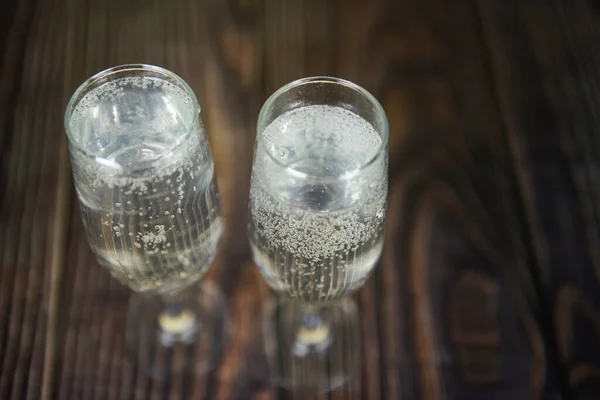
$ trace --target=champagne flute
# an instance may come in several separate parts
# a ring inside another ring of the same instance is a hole
[[[279,319],[266,327],[267,334],[272,334],[267,346],[279,347],[268,351],[277,384],[292,388],[303,386],[330,388],[344,382],[359,365],[358,350],[359,343],[355,308],[346,296],[362,286],[370,275],[382,251],[385,215],[387,203],[387,154],[388,122],[383,108],[371,94],[354,83],[332,77],[315,77],[297,80],[279,89],[264,103],[259,117],[250,192],[250,219],[249,230],[253,259],[271,288],[283,299],[276,307]],[[319,370],[327,358],[328,383]]]
[[[223,227],[223,222],[210,149],[200,116],[200,107],[192,90],[183,79],[163,68],[140,64],[132,64],[110,68],[91,77],[76,90],[67,107],[65,118],[73,176],[88,243],[99,261],[113,276],[136,292],[130,302],[126,331],[127,349],[139,353],[140,337],[148,336],[152,346],[171,348],[177,346],[193,346],[197,357],[193,364],[205,369],[214,365],[226,327],[224,302],[218,289],[211,284],[196,285],[215,258]],[[156,369],[150,365],[149,371],[155,375]]]

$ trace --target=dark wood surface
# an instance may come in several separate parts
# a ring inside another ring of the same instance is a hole
[[[592,0],[453,0],[344,0],[6,0],[0,6],[0,399],[273,399],[277,398],[386,399],[591,399],[600,397],[600,120],[600,59],[596,48],[600,39],[600,7]],[[123,335],[125,312],[130,293],[98,266],[85,240],[70,176],[62,118],[67,99],[82,80],[107,67],[132,61],[161,65],[181,75],[199,95],[213,153],[227,226],[222,248],[208,277],[224,288],[236,331],[215,372],[167,385],[152,381],[123,362]],[[270,387],[260,322],[270,292],[251,260],[245,232],[251,161],[258,110],[267,96],[280,86],[299,77],[324,74],[349,79],[365,87],[382,101],[390,121],[390,193],[385,250],[375,274],[354,298],[360,309],[364,358],[361,370],[347,385],[327,394],[290,393]]]

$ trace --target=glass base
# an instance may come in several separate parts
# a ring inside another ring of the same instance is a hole
[[[216,285],[208,282],[188,288],[177,296],[179,302],[167,304],[161,296],[135,293],[130,300],[126,324],[126,342],[127,358],[147,375],[153,379],[166,380],[171,377],[179,379],[184,375],[196,376],[208,372],[216,366],[226,345],[227,339],[231,331],[224,297]]]
[[[337,302],[330,303],[320,308],[317,314],[306,314],[300,304],[290,299],[275,299],[269,304],[265,317],[265,344],[273,385],[306,395],[333,390],[345,384],[359,370],[361,357],[360,338],[360,329],[356,305],[349,299],[343,299]]]

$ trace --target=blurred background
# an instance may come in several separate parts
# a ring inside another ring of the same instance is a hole
[[[283,398],[381,399],[597,399],[600,392],[600,169],[599,67],[600,7],[591,0],[369,0],[3,0],[0,5],[0,399],[260,399]],[[62,119],[67,101],[78,85],[91,75],[112,65],[141,62],[165,67],[184,78],[198,95],[214,158],[227,228],[222,248],[209,276],[226,291],[236,331],[218,369],[191,382],[154,383],[122,362],[124,315],[130,293],[98,266],[86,243],[72,184]],[[262,104],[275,89],[296,78],[327,74],[348,79],[368,89],[382,102],[390,121],[390,193],[384,252],[374,275],[355,297],[362,316],[363,369],[346,385],[329,394],[295,394],[270,388],[259,321],[270,292],[251,260],[246,234],[248,191],[257,116]]]

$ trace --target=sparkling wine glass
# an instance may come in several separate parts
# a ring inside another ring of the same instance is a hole
[[[297,80],[281,88],[268,99],[260,112],[251,183],[249,236],[254,260],[267,282],[280,298],[267,319],[267,351],[276,384],[293,389],[308,387],[325,390],[343,384],[360,364],[359,329],[354,305],[346,296],[362,286],[370,275],[382,251],[385,215],[387,203],[387,154],[388,122],[382,106],[370,93],[353,83],[341,79],[328,77],[315,77]]]
[[[149,373],[156,375],[156,368],[146,358],[149,349],[189,346],[195,357],[193,362],[194,370],[212,367],[221,347],[226,331],[226,316],[223,298],[216,287],[207,283],[196,285],[214,260],[223,228],[223,224],[211,153],[201,119],[198,102],[192,90],[185,81],[173,73],[160,67],[139,64],[118,66],[99,73],[86,81],[76,90],[67,107],[65,121],[74,181],[88,242],[98,260],[113,276],[136,292],[130,301],[126,326],[126,347],[147,364]],[[150,345],[142,349],[142,341],[149,341]]]

